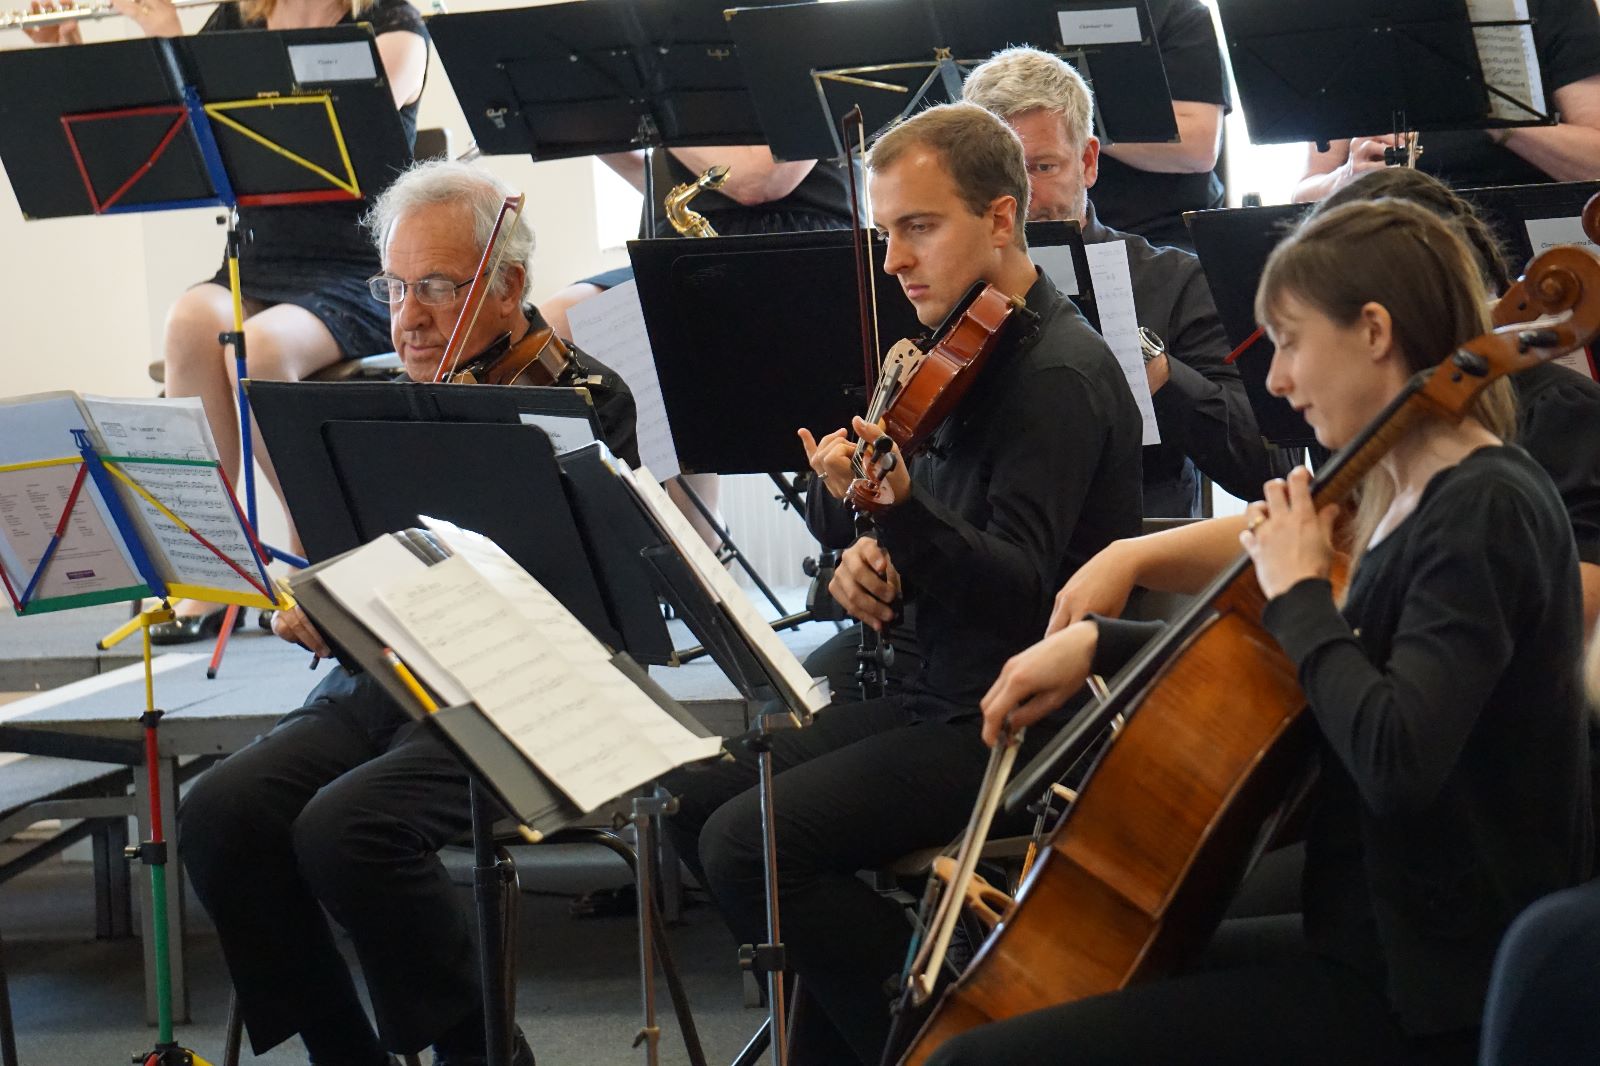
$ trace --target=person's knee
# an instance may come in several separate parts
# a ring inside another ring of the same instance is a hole
[[[388,811],[351,794],[352,790],[335,785],[323,790],[306,805],[293,825],[292,845],[300,874],[322,902],[334,909],[344,897],[358,903],[369,892],[385,885],[395,871],[430,849],[400,813]]]
[[[257,789],[253,775],[237,773],[226,759],[199,777],[189,789],[178,809],[180,850],[184,863],[194,873],[201,875],[214,864],[231,864],[240,856],[248,853],[260,840],[265,812],[271,809]]]
[[[169,367],[177,366],[186,369],[217,365],[221,348],[219,334],[232,328],[231,309],[204,285],[184,292],[169,308],[165,322],[163,355]]]
[[[757,806],[737,798],[724,804],[707,819],[700,832],[698,854],[707,885],[719,897],[753,888],[759,892],[764,883],[765,866],[760,834],[760,813]]]

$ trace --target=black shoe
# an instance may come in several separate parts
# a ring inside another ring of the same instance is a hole
[[[220,632],[227,607],[219,607],[202,615],[176,617],[173,621],[157,623],[150,626],[151,644],[170,645],[194,642],[217,636]],[[240,628],[244,620],[244,608],[239,608],[235,613],[234,630]]]
[[[511,1066],[536,1066],[535,1057],[521,1029],[517,1027],[515,1034],[510,1062]],[[488,1057],[484,1054],[476,1054],[443,1056],[435,1052],[432,1066],[486,1066]]]

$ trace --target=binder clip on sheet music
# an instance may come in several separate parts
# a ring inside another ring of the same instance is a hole
[[[115,399],[56,392],[0,400],[0,576],[16,614],[23,615],[144,598],[189,597],[265,609],[279,606],[256,539],[228,485],[199,399]]]

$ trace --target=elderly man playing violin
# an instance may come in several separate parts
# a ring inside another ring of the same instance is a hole
[[[879,629],[893,617],[901,596],[918,604],[916,627],[927,664],[904,691],[885,698],[824,709],[809,728],[772,735],[781,917],[790,968],[802,978],[791,1045],[795,1064],[876,1062],[888,1035],[889,1013],[884,984],[902,965],[910,931],[899,908],[857,879],[857,871],[948,840],[960,829],[985,765],[978,700],[1004,660],[1031,642],[1048,617],[1051,591],[1081,560],[1139,526],[1139,415],[1107,345],[1029,259],[1021,224],[1029,195],[1021,145],[1004,123],[979,107],[957,103],[926,110],[883,135],[867,157],[874,224],[887,240],[886,271],[896,277],[922,323],[935,328],[979,280],[1027,305],[1012,312],[1004,333],[964,397],[909,463],[896,445],[886,483],[894,501],[875,515],[877,532],[845,550],[832,591],[853,615]],[[737,936],[752,943],[764,938],[763,865],[754,755],[744,737],[727,744],[733,760],[669,778],[681,808],[668,825]],[[824,473],[811,505],[829,521],[845,522],[851,445],[842,429],[817,440],[799,433],[814,466]],[[870,442],[882,432],[859,421],[854,430]]]
[[[180,853],[198,896],[216,925],[253,1048],[258,1055],[298,1033],[316,1066],[389,1066],[394,1057],[432,1046],[441,1066],[477,1066],[485,1061],[482,997],[472,936],[436,851],[468,830],[467,776],[453,755],[386,697],[370,677],[338,669],[263,737],[202,775],[180,808]],[[384,268],[371,282],[374,297],[390,305],[392,338],[410,380],[432,381],[508,190],[488,173],[455,163],[428,163],[407,171],[380,198],[368,219]],[[494,376],[496,358],[544,342],[548,328],[525,296],[532,231],[520,219],[500,236],[505,251],[462,349],[477,376]],[[635,426],[633,397],[614,373],[576,350],[566,349],[556,384],[585,384],[595,397],[602,431],[613,451],[633,459]],[[323,910],[349,933],[367,983],[377,1028],[367,1017]],[[274,631],[322,656],[330,653],[322,637],[297,608],[274,616]],[[513,1066],[533,1066],[533,1054],[519,1034]]]

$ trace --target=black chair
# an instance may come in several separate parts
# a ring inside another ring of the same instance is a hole
[[[1596,988],[1600,988],[1600,879],[1544,897],[1525,910],[1510,927],[1497,952],[1486,1003],[1480,1055],[1481,1066],[1562,1066],[1600,1061],[1600,1012],[1595,1009]]]

